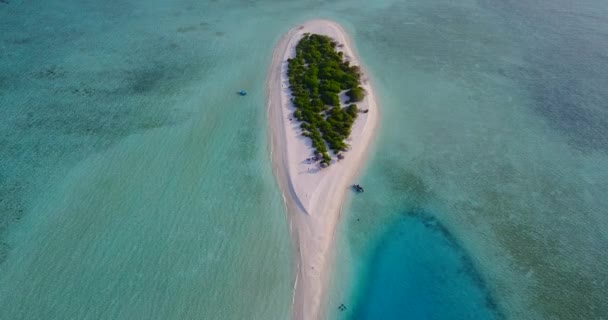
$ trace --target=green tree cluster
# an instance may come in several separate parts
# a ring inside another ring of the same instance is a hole
[[[357,86],[351,89],[346,93],[350,100],[349,102],[358,102],[363,100],[364,96],[364,92],[362,88]]]
[[[303,134],[311,139],[315,150],[323,154],[323,162],[329,165],[330,160],[327,145],[336,153],[348,147],[344,141],[351,133],[352,126],[357,115],[357,107],[353,104],[345,108],[340,107],[339,92],[347,90],[351,101],[360,101],[363,97],[363,90],[359,87],[360,77],[360,70],[358,66],[351,66],[349,62],[343,60],[343,54],[336,50],[337,43],[327,36],[306,33],[296,46],[296,56],[292,59],[288,59],[288,74],[293,103],[297,107],[293,117],[302,122]]]

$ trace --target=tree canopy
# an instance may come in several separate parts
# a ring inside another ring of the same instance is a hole
[[[350,102],[358,102],[364,99],[364,92],[362,88],[360,87],[354,87],[347,92],[347,96],[350,98]]]
[[[301,127],[304,135],[310,138],[316,151],[323,154],[323,162],[329,165],[330,161],[327,146],[336,153],[348,147],[344,140],[350,135],[352,126],[357,115],[357,106],[353,104],[343,109],[340,103],[339,94],[346,89],[351,101],[362,101],[364,93],[360,85],[360,70],[358,66],[351,66],[349,62],[343,60],[343,54],[336,50],[337,43],[327,36],[306,33],[296,46],[296,56],[292,59],[288,59],[288,74],[293,103],[297,107],[293,117],[302,122]]]

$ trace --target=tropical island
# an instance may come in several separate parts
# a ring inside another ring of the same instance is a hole
[[[365,159],[378,122],[378,110],[373,90],[366,73],[354,53],[352,43],[343,28],[335,22],[324,20],[312,20],[291,29],[281,38],[275,47],[268,77],[268,120],[270,131],[270,150],[275,175],[284,197],[293,248],[294,270],[294,291],[292,311],[292,320],[325,318],[324,314],[327,286],[333,273],[331,269],[332,245],[343,201]],[[331,165],[337,158],[341,165]],[[348,148],[348,157],[342,154]]]
[[[336,154],[347,150],[348,146],[345,142],[351,132],[352,126],[357,116],[358,108],[354,103],[342,108],[339,96],[342,92],[349,97],[348,103],[361,101],[364,97],[363,89],[359,86],[361,74],[359,66],[351,66],[349,61],[343,59],[344,54],[336,50],[338,43],[324,35],[305,33],[296,46],[296,57],[288,59],[288,74],[293,103],[297,109],[293,114],[297,120],[302,121],[301,126],[303,135],[310,138],[317,153],[322,155],[322,165],[328,166],[331,160],[326,145]]]

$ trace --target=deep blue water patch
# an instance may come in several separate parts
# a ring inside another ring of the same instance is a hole
[[[364,273],[357,291],[357,305],[342,312],[345,319],[503,319],[504,317],[488,290],[482,276],[475,270],[474,264],[449,231],[430,214],[422,211],[401,214],[380,239],[374,251],[370,256],[369,268]]]

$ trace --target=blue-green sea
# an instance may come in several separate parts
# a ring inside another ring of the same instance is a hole
[[[367,188],[364,194],[348,194],[338,227],[329,293],[325,302],[328,319],[608,319],[608,37],[608,2],[600,0],[480,0],[278,1],[126,0],[122,1],[58,0],[37,1],[0,0],[0,319],[289,319],[294,277],[291,244],[281,194],[272,173],[266,111],[266,78],[274,45],[285,31],[311,18],[327,18],[341,23],[353,38],[357,52],[371,78],[380,106],[380,125],[364,169],[356,181]],[[236,94],[240,88],[249,92],[244,98]]]

